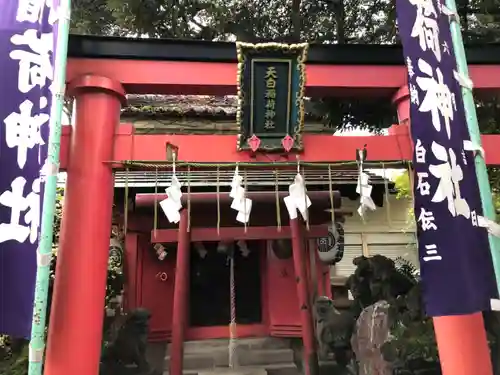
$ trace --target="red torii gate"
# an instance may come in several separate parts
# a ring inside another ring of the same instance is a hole
[[[95,58],[69,58],[67,73],[69,93],[75,96],[77,105],[75,127],[64,126],[61,149],[61,168],[68,172],[62,230],[60,237],[60,254],[57,267],[58,280],[54,292],[45,370],[46,375],[97,375],[101,349],[102,321],[113,196],[113,168],[121,169],[120,160],[156,161],[165,159],[165,145],[167,141],[179,147],[178,159],[193,162],[233,162],[258,161],[248,153],[236,151],[236,135],[134,135],[132,124],[120,124],[120,107],[125,105],[125,93],[222,95],[236,93],[236,67],[234,63],[220,62],[157,61],[143,59],[99,59]],[[355,65],[336,65],[316,64],[307,67],[307,94],[312,96],[330,94],[384,95],[396,105],[400,124],[392,127],[388,136],[343,137],[304,134],[304,151],[299,157],[305,162],[328,162],[352,160],[356,149],[367,144],[369,161],[410,161],[413,153],[408,131],[409,121],[409,96],[405,84],[405,66]],[[441,360],[469,352],[474,354],[477,368],[485,358],[475,346],[476,341],[482,339],[477,319],[457,317],[444,317],[443,326],[460,324],[463,336],[460,343],[451,342],[448,353],[441,353]],[[186,307],[181,301],[174,309],[174,320],[172,336],[172,375],[179,375],[182,368],[183,317]],[[476,90],[486,92],[500,89],[500,65],[472,65],[470,71]],[[496,150],[500,141],[500,135],[486,135],[483,140],[487,163],[491,165],[500,165],[500,153]],[[179,246],[183,247],[189,242],[186,236],[185,220],[181,220]],[[279,156],[278,161],[295,161],[295,155]],[[176,297],[183,293],[184,283],[176,283]],[[177,265],[182,268],[188,265],[181,255]],[[68,354],[68,348],[76,347],[76,355]],[[211,152],[206,151],[206,144],[213,146]]]

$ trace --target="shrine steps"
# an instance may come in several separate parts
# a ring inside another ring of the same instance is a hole
[[[235,346],[235,368],[229,368],[229,339],[184,342],[184,375],[214,375],[218,374],[225,375],[301,375],[294,361],[294,351],[287,339],[267,338],[248,338],[237,340]],[[164,362],[164,375],[168,375],[170,344]]]
[[[301,373],[294,364],[290,364],[286,365],[281,364],[279,365],[257,366],[246,366],[238,367],[233,369],[221,367],[209,369],[202,369],[184,370],[182,375],[301,375]],[[170,373],[166,371],[162,375],[167,375]]]

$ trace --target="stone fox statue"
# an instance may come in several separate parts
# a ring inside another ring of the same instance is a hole
[[[108,347],[104,351],[101,360],[101,364],[100,375],[148,375],[156,373],[151,370],[146,358],[146,353],[147,339],[149,328],[149,322],[151,315],[149,311],[145,309],[139,308],[129,313],[125,318],[123,323],[116,332],[114,338]]]
[[[345,368],[352,360],[350,342],[354,327],[355,318],[349,311],[339,312],[333,305],[333,301],[325,296],[319,296],[315,302],[315,314],[316,332],[319,349],[320,358],[325,359],[329,353],[333,353],[337,364]]]

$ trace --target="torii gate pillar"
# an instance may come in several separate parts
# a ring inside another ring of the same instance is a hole
[[[121,104],[125,102],[125,92],[121,84],[108,78],[91,75],[84,75],[72,81],[67,89],[76,99],[76,121],[71,134],[70,153],[67,169],[68,175],[64,198],[64,204],[55,282],[50,318],[47,353],[44,374],[49,375],[98,375],[101,350],[107,271],[112,213],[114,182],[112,168],[108,162],[113,158],[113,143],[115,130],[119,124]]]
[[[443,375],[468,375],[472,374],[483,375],[493,375],[493,372],[488,343],[482,313],[479,312],[474,314],[455,316],[450,316],[434,317],[433,322],[439,354],[439,358]],[[411,143],[410,120],[410,95],[408,91],[408,87],[405,85],[399,89],[393,98],[393,102],[397,108],[398,118],[400,126],[406,126],[409,140]],[[410,181],[415,180],[410,177]]]

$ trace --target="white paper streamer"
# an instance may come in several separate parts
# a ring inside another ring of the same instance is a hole
[[[474,86],[473,83],[473,81],[467,76],[463,75],[463,74],[456,71],[453,71],[454,76],[455,80],[457,80],[460,85],[461,86],[469,90],[472,90]]]
[[[477,218],[477,222],[479,227],[482,227],[487,229],[488,233],[496,237],[500,237],[500,225],[493,221],[483,216],[478,215]]]
[[[484,160],[485,156],[485,153],[484,148],[477,144],[469,140],[464,140],[463,142],[463,146],[465,151],[470,151],[479,153],[479,154]]]
[[[249,222],[252,206],[252,200],[245,197],[246,192],[243,186],[242,187],[243,179],[239,173],[238,165],[235,170],[231,184],[231,190],[229,195],[233,200],[230,207],[237,212],[236,220],[241,223],[246,224]]]
[[[368,210],[372,211],[376,210],[376,206],[373,201],[371,195],[373,187],[369,183],[369,175],[363,172],[363,164],[361,160],[359,168],[359,174],[356,191],[360,196],[360,205],[357,211],[360,216],[364,219],[364,216]]]
[[[312,203],[311,203],[310,199],[307,194],[307,190],[305,186],[305,182],[303,178],[299,172],[294,178],[294,182],[289,186],[289,195],[284,198],[284,202],[287,208],[289,215],[292,220],[297,218],[297,210],[301,214],[304,220],[307,220],[308,214],[308,210]]]
[[[492,311],[500,311],[500,300],[498,299],[491,299],[490,302],[490,306]]]
[[[175,162],[173,168],[173,173],[170,186],[165,190],[168,197],[165,199],[159,202],[160,206],[170,223],[174,223],[177,224],[180,220],[180,211],[182,208],[182,204],[181,199],[183,194],[181,190],[181,185],[175,174]]]
[[[440,4],[441,10],[444,15],[448,16],[450,20],[455,20],[453,21],[459,22],[460,20],[458,16],[457,12],[453,11],[443,4]]]

